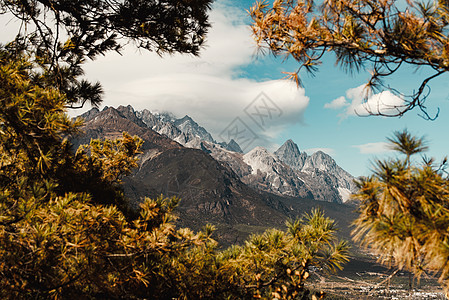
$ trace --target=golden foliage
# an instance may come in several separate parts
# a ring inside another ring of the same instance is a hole
[[[266,48],[275,55],[290,56],[300,64],[298,71],[289,74],[298,74],[304,67],[309,73],[315,71],[325,53],[332,52],[336,55],[336,63],[348,71],[357,71],[370,67],[372,75],[367,84],[368,89],[390,89],[382,83],[382,79],[395,73],[402,65],[407,64],[417,67],[426,66],[432,69],[433,75],[425,78],[417,90],[408,96],[393,89],[391,91],[407,101],[404,105],[397,106],[388,116],[399,116],[418,106],[429,119],[424,103],[428,94],[426,89],[429,81],[449,70],[449,58],[447,50],[449,39],[447,32],[449,28],[449,10],[445,1],[432,1],[425,3],[410,0],[404,8],[392,0],[373,1],[369,0],[326,0],[321,2],[306,0],[293,1],[289,0],[276,0],[271,7],[267,1],[258,2],[248,11],[253,21],[251,28],[257,45],[261,48]],[[384,115],[382,111],[369,111],[373,114]],[[301,81],[296,76],[290,76],[300,85]]]
[[[38,76],[26,59],[13,57],[0,49],[0,298],[5,299],[116,299],[251,299],[255,297],[287,299],[307,294],[304,284],[314,267],[324,270],[335,270],[347,261],[348,245],[344,242],[336,242],[334,223],[318,210],[300,220],[288,222],[288,231],[269,230],[263,234],[253,236],[242,246],[235,246],[219,252],[217,242],[210,238],[215,228],[209,225],[199,232],[184,228],[176,229],[174,211],[180,199],[174,198],[145,199],[138,213],[131,210],[120,186],[120,179],[131,172],[136,165],[142,140],[124,133],[123,138],[116,140],[94,140],[74,153],[67,137],[76,131],[81,122],[69,120],[64,113],[65,97],[58,90],[40,87],[30,79]]]
[[[442,284],[447,292],[449,288],[449,250],[447,246],[449,241],[448,233],[449,223],[449,181],[443,170],[447,161],[438,166],[431,160],[424,160],[422,164],[414,164],[410,157],[427,149],[422,138],[413,137],[406,131],[395,133],[394,137],[389,139],[393,148],[406,155],[405,159],[399,159],[384,161],[377,161],[375,170],[373,175],[367,178],[363,178],[358,182],[359,190],[354,197],[361,201],[358,218],[355,222],[354,238],[375,253],[382,263],[411,271],[419,277],[427,272],[437,273]]]

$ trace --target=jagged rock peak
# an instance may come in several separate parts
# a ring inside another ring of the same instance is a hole
[[[142,127],[145,127],[146,125],[136,114],[135,110],[134,109],[131,105],[125,106],[120,105],[116,110],[118,112],[124,117],[138,125]]]
[[[307,164],[311,167],[322,170],[329,170],[334,169],[338,166],[337,165],[335,161],[331,156],[327,154],[322,151],[317,151],[310,156],[307,161]]]
[[[229,143],[223,142],[218,143],[220,146],[229,151],[240,153],[244,154],[243,153],[243,151],[238,144],[234,139],[231,139]]]
[[[195,122],[190,116],[187,115],[182,118],[177,120],[175,120],[173,124],[183,132],[186,134],[190,134],[208,142],[216,143],[215,141],[208,131],[204,128]]]
[[[186,122],[192,122],[192,124],[198,125],[190,116],[186,115],[183,118],[179,119],[176,120],[176,123],[180,124]]]
[[[243,152],[241,148],[237,142],[233,139],[232,138],[228,144],[227,143],[228,147],[228,150],[240,153],[244,153]]]
[[[94,118],[100,111],[97,107],[94,107],[88,111],[84,113],[79,116],[80,118],[84,119],[85,122],[87,122]]]
[[[135,112],[134,108],[130,105],[125,106],[121,105],[118,107],[117,108],[117,109],[119,112],[126,111],[126,112],[135,113]]]
[[[291,167],[299,170],[302,168],[307,157],[307,153],[301,153],[297,145],[290,139],[289,139],[277,150],[274,153],[279,159],[287,164]]]
[[[287,156],[299,157],[300,153],[299,147],[290,139],[288,139],[279,149],[274,152],[277,156],[282,157],[289,155]]]

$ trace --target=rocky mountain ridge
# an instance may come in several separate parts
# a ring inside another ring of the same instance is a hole
[[[297,197],[307,197],[316,200],[340,203],[346,202],[350,194],[355,191],[354,178],[339,166],[332,157],[321,151],[316,152],[311,155],[300,151],[298,146],[289,138],[279,149],[272,153],[261,147],[257,147],[244,155],[237,143],[233,139],[228,143],[217,143],[209,132],[187,115],[180,119],[169,113],[153,113],[148,110],[136,111],[129,105],[125,110],[124,116],[130,120],[137,123],[141,126],[145,126],[188,148],[199,149],[209,154],[216,160],[233,170],[244,183],[258,190],[284,196]],[[93,110],[82,116],[88,120],[100,111],[97,110]]]
[[[178,208],[179,224],[196,230],[210,222],[218,227],[218,239],[225,244],[241,241],[249,234],[271,227],[282,227],[285,218],[293,218],[319,204],[329,216],[341,221],[344,228],[348,228],[349,220],[344,217],[352,213],[353,207],[339,204],[338,192],[333,191],[334,198],[327,196],[323,192],[313,193],[301,179],[295,179],[297,175],[296,171],[263,148],[257,148],[251,153],[244,154],[226,149],[220,144],[200,140],[201,150],[184,147],[180,143],[152,130],[148,124],[155,128],[170,128],[178,137],[183,135],[189,139],[189,133],[183,133],[175,126],[170,125],[172,121],[162,123],[152,114],[137,112],[131,107],[120,106],[116,109],[109,106],[101,111],[94,109],[82,115],[85,121],[82,133],[71,140],[75,147],[87,143],[93,138],[120,138],[123,131],[140,136],[144,141],[139,166],[132,175],[124,179],[125,194],[131,199],[132,206],[136,208],[144,197],[156,197],[162,194],[166,196],[176,196],[182,199]],[[350,230],[346,230],[346,239]],[[254,161],[258,162],[257,168]]]

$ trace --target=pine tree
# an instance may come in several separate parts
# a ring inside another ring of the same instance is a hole
[[[0,298],[5,299],[77,299],[82,298],[123,299],[250,299],[257,297],[288,299],[309,293],[305,284],[312,267],[333,270],[347,261],[348,248],[345,242],[336,242],[334,222],[323,216],[322,212],[316,211],[300,220],[289,223],[287,232],[272,230],[252,237],[243,245],[220,251],[217,242],[212,239],[213,226],[208,226],[196,233],[186,228],[176,228],[174,210],[179,200],[175,198],[145,199],[137,213],[131,210],[120,186],[121,178],[130,173],[137,163],[141,139],[124,133],[123,138],[116,140],[94,140],[74,152],[69,141],[70,135],[76,133],[80,125],[79,120],[71,121],[65,113],[66,95],[56,88],[42,87],[37,83],[41,75],[30,61],[16,56],[3,49],[0,54]]]
[[[390,140],[391,148],[405,154],[405,158],[398,158],[376,162],[374,173],[369,177],[363,178],[358,181],[359,190],[354,197],[360,201],[359,216],[355,222],[354,238],[379,256],[380,262],[410,271],[419,277],[424,274],[431,273],[438,274],[439,280],[447,292],[449,288],[449,240],[448,236],[449,220],[449,181],[444,170],[446,159],[440,164],[436,164],[433,159],[428,159],[424,157],[421,163],[413,160],[415,154],[420,154],[427,149],[424,139],[415,137],[406,131],[396,132]]]
[[[367,91],[386,89],[406,100],[405,104],[392,107],[388,113],[374,110],[369,112],[375,115],[400,116],[416,107],[420,109],[426,118],[435,118],[427,113],[425,102],[430,90],[428,85],[431,80],[449,71],[449,38],[447,34],[449,23],[449,6],[447,1],[407,1],[404,5],[398,1],[346,0],[330,0],[322,1],[302,0],[298,1],[284,0],[275,0],[271,7],[266,0],[258,2],[248,11],[253,19],[252,29],[255,40],[262,49],[267,49],[273,54],[292,58],[298,62],[300,66],[296,72],[286,73],[300,85],[299,73],[302,68],[313,74],[321,63],[324,55],[328,52],[333,52],[336,57],[336,63],[349,72],[357,72],[369,68],[372,76],[366,85]],[[427,67],[431,73],[412,94],[401,92],[383,83],[384,79],[398,71],[405,64],[416,68]]]
[[[25,55],[32,59],[43,75],[35,82],[42,87],[55,87],[66,96],[66,106],[74,108],[82,107],[86,102],[96,106],[101,102],[103,91],[99,82],[92,83],[84,79],[80,79],[84,72],[82,68],[87,59],[94,59],[111,51],[121,51],[125,45],[132,43],[139,48],[155,52],[159,55],[175,53],[198,54],[205,41],[205,36],[209,27],[208,14],[212,1],[208,0],[183,1],[133,0],[120,1],[116,0],[24,0],[18,1],[0,0],[0,14],[16,19],[22,24],[15,39],[7,44],[10,51],[19,55]]]

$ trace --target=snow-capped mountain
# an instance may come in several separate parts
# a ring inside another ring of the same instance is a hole
[[[346,201],[351,191],[340,185],[339,180],[335,175],[317,169],[307,173],[293,168],[280,159],[276,155],[261,147],[257,147],[245,154],[233,152],[216,145],[206,142],[202,142],[203,150],[210,154],[213,158],[232,169],[243,182],[252,187],[259,190],[284,196],[306,198],[323,201],[341,203]]]
[[[301,171],[307,173],[312,173],[317,170],[331,174],[338,178],[339,187],[344,188],[351,190],[355,189],[354,177],[347,172],[339,166],[331,156],[321,151],[317,151],[310,156],[308,156],[304,163],[303,167]]]
[[[291,166],[274,154],[269,153],[266,149],[258,147],[244,155],[244,162],[248,164],[251,168],[251,174],[243,177],[242,179],[245,183],[263,190],[288,196],[297,197],[310,197],[316,200],[341,203],[346,201],[351,191],[346,192],[347,185],[341,186],[339,183],[339,178],[333,174],[317,169],[307,172],[302,171],[291,167]],[[287,146],[291,146],[292,149],[298,149],[297,145],[292,145],[292,141],[287,141]],[[305,155],[308,160],[307,154],[303,154],[296,157],[301,161]],[[300,164],[292,159],[289,162],[296,166]]]
[[[304,152],[300,152],[298,146],[291,140],[287,140],[274,154],[282,161],[284,162],[294,169],[303,173],[316,177],[322,177],[324,173],[329,177],[328,181],[330,180],[334,182],[334,185],[337,189],[344,203],[348,199],[350,194],[355,190],[354,177],[339,166],[331,156],[321,151],[318,151],[309,156]]]
[[[243,156],[244,162],[250,166],[252,170],[252,174],[257,174],[258,171],[267,173],[269,174],[275,172],[275,173],[279,172],[279,165],[274,155],[268,152],[265,148],[261,147],[257,147],[252,150]]]
[[[232,243],[243,241],[248,235],[248,228],[281,227],[286,218],[294,218],[316,206],[315,200],[334,202],[341,202],[337,192],[330,188],[333,181],[325,176],[319,177],[305,174],[304,178],[298,178],[296,171],[264,148],[258,148],[246,154],[228,150],[221,145],[205,141],[198,142],[201,150],[184,147],[166,136],[156,132],[149,127],[158,128],[173,136],[187,136],[171,122],[177,118],[160,118],[160,114],[154,114],[142,111],[137,113],[131,106],[115,108],[111,107],[105,108],[101,111],[94,109],[82,115],[85,124],[80,134],[70,137],[74,149],[94,139],[108,138],[113,139],[121,137],[123,131],[141,137],[143,141],[141,158],[138,166],[131,175],[123,179],[123,188],[132,208],[137,210],[142,200],[146,197],[155,198],[162,194],[169,197],[176,196],[182,199],[176,211],[179,215],[178,224],[197,230],[209,223],[217,226],[217,235],[221,242]],[[351,215],[353,208],[348,206],[322,202],[320,206],[328,216],[339,221],[339,225],[348,228],[350,221],[356,217]],[[288,195],[295,197],[284,197]]]
[[[167,112],[160,113],[160,112],[153,113],[145,109],[144,110],[135,112],[137,117],[143,121],[148,127],[160,134],[162,134],[186,147],[204,150],[203,142],[208,142],[214,144],[219,145],[225,149],[236,152],[242,152],[240,147],[233,139],[228,143],[223,142],[221,143],[217,143],[209,132],[187,115],[180,119],[176,118],[176,116],[171,113]]]
[[[183,132],[188,135],[190,134],[192,136],[197,137],[201,140],[216,143],[209,132],[204,128],[196,123],[192,118],[187,115],[182,118],[174,121],[173,124]]]
[[[209,132],[187,115],[180,119],[170,113],[153,113],[148,110],[136,111],[130,106],[126,107],[122,106],[116,109],[125,117],[140,126],[145,126],[188,148],[199,149],[208,154],[237,175],[242,182],[258,190],[284,196],[306,198],[323,201],[341,203],[347,201],[351,193],[355,191],[354,177],[337,165],[334,159],[323,152],[319,151],[311,155],[300,151],[298,146],[291,140],[287,140],[279,149],[272,153],[261,147],[257,147],[245,154],[233,139],[228,143],[217,143]],[[86,120],[94,118],[99,113],[98,109],[94,109],[83,115]]]

